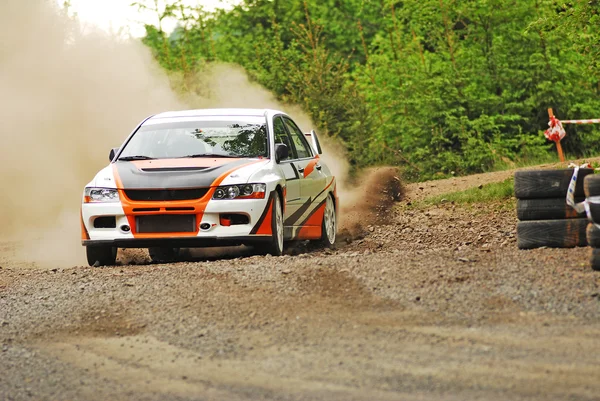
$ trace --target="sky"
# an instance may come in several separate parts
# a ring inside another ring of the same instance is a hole
[[[153,6],[154,0],[70,0],[70,10],[71,14],[76,13],[84,29],[88,28],[97,27],[109,33],[114,33],[120,36],[127,36],[140,37],[144,35],[144,23],[157,23],[157,19],[156,15],[150,12],[141,11],[136,7],[130,5],[135,1]],[[191,6],[201,5],[207,11],[211,11],[217,8],[226,8],[231,7],[231,4],[238,3],[240,0],[184,0],[184,3]],[[163,21],[163,29],[169,33],[176,25],[176,21],[172,20]],[[164,6],[165,0],[159,0],[159,6]],[[64,0],[56,0],[61,7],[64,3]]]

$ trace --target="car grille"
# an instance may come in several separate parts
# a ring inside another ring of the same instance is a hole
[[[136,216],[136,227],[138,233],[171,233],[196,232],[196,215],[149,215],[147,216]]]
[[[124,190],[125,194],[130,200],[137,201],[167,201],[190,200],[200,199],[208,192],[209,188],[196,188],[194,189],[164,190]]]

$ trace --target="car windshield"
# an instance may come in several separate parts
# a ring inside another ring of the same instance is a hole
[[[251,158],[268,157],[267,135],[264,120],[249,119],[245,121],[234,120],[222,121],[212,121],[192,120],[180,122],[163,122],[144,125],[139,129],[126,145],[118,159],[131,160],[194,157],[244,157]]]

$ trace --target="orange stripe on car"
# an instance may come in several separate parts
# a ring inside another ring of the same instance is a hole
[[[297,235],[297,239],[305,240],[314,239],[319,239],[322,234],[322,223],[324,216],[325,207],[325,203],[316,208],[302,226]]]
[[[260,235],[272,235],[272,215],[273,197],[270,197],[269,204],[268,202],[267,208],[267,212],[264,216],[264,218],[261,224],[255,234]]]
[[[237,170],[248,166],[253,164],[260,163],[264,162],[264,160],[255,160],[257,161],[252,161],[244,164],[240,166],[235,167],[226,172],[217,178],[211,185],[211,187],[217,186],[220,185],[225,178],[232,173]]]
[[[89,234],[85,226],[83,219],[82,211],[80,209],[80,214],[81,232],[81,239],[84,240],[88,240],[90,239]]]
[[[319,161],[318,158],[316,158],[312,160],[305,166],[304,171],[304,176],[305,178],[309,175],[314,171],[316,166]]]
[[[325,191],[334,183],[335,179],[336,178],[332,178],[331,182],[325,187],[324,191]],[[335,188],[334,191],[335,193]]]

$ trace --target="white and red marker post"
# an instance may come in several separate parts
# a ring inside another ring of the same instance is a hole
[[[600,123],[600,119],[567,120],[561,121],[554,116],[552,108],[548,108],[548,112],[550,120],[548,124],[550,128],[544,132],[544,134],[548,140],[554,141],[556,144],[558,154],[561,162],[565,161],[563,150],[560,141],[565,137],[566,133],[563,127],[563,124],[575,124],[579,125],[586,124],[593,124]]]

